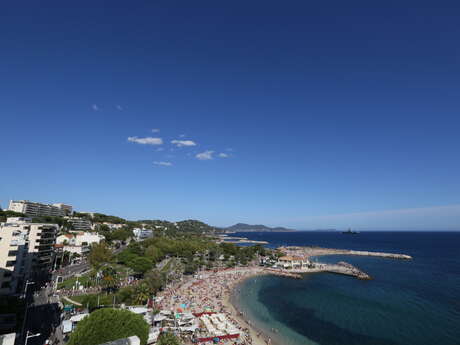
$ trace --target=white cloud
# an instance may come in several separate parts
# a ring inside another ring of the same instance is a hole
[[[93,104],[92,107],[93,110],[95,111],[99,111],[99,108],[97,104]]]
[[[196,146],[196,143],[194,141],[190,140],[173,140],[170,142],[178,147],[189,146]]]
[[[170,162],[160,161],[155,161],[154,163],[155,165],[164,166],[171,166],[174,165]]]
[[[160,132],[160,129],[156,128],[155,128],[151,130],[151,132],[156,133]]]
[[[230,156],[228,154],[224,153],[219,153],[218,156],[222,158],[227,158]]]
[[[208,151],[210,150],[201,153],[198,153],[195,157],[200,160],[211,160],[213,159],[212,154],[213,156],[214,151]]]
[[[116,105],[116,109],[120,111],[124,110],[123,109],[121,105]]]
[[[186,134],[180,134],[179,137],[182,138],[186,137]]]
[[[133,137],[128,137],[128,141],[131,142],[132,142],[145,145],[159,145],[163,144],[163,140],[160,138],[149,137],[139,138],[135,136]]]

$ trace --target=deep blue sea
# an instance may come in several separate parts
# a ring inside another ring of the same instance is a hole
[[[236,235],[270,242],[269,247],[284,245],[313,245],[325,247],[402,253],[411,255],[414,259],[409,261],[355,256],[325,256],[317,259],[328,262],[347,261],[357,266],[372,276],[374,280],[364,281],[345,276],[328,273],[307,274],[302,281],[271,276],[256,277],[246,280],[234,294],[233,301],[255,322],[256,326],[270,334],[278,343],[286,345],[314,344],[329,345],[384,345],[460,345],[460,232],[362,232],[357,235],[345,235],[338,232],[296,232],[292,233],[239,233]],[[271,328],[279,331],[271,334]]]

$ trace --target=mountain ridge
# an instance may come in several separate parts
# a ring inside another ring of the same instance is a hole
[[[227,231],[240,232],[291,232],[296,231],[296,230],[283,227],[270,227],[260,224],[253,225],[242,223],[238,223],[231,226],[223,228],[223,230]]]

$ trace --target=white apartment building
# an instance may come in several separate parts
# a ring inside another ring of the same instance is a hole
[[[72,215],[73,213],[73,207],[70,205],[69,205],[62,203],[54,203],[52,205],[61,209],[64,211],[65,215]]]
[[[24,282],[28,279],[33,279],[51,268],[54,258],[54,252],[53,248],[56,236],[59,226],[55,224],[50,224],[32,223],[21,220],[16,223],[14,218],[8,218],[7,223],[0,223],[0,295],[5,295],[18,294],[22,293]]]
[[[104,236],[98,234],[86,232],[78,232],[80,233],[66,234],[61,235],[56,238],[56,244],[66,244],[76,246],[88,246],[94,243],[98,243],[103,240],[104,240]]]
[[[72,224],[71,225],[73,230],[81,231],[82,230],[88,230],[92,229],[92,225],[91,221],[85,218],[73,217],[66,217],[67,221]]]
[[[72,212],[72,206],[63,204],[61,203],[52,205],[33,202],[26,200],[21,200],[17,201],[11,200],[9,204],[8,210],[22,213],[28,216],[59,216],[61,217],[67,215],[69,211]]]
[[[153,236],[153,230],[149,229],[134,228],[132,231],[135,237],[136,241],[140,241],[148,238],[152,238]]]

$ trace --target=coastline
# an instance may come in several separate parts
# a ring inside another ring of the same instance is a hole
[[[225,269],[217,271],[202,271],[197,273],[197,278],[190,279],[185,282],[182,281],[170,286],[159,294],[162,298],[162,302],[157,306],[161,309],[172,310],[176,310],[180,308],[185,304],[190,305],[187,309],[193,313],[205,312],[207,307],[210,307],[212,311],[226,314],[230,321],[234,323],[240,331],[239,343],[247,345],[282,345],[284,342],[275,342],[272,336],[258,329],[251,320],[247,321],[242,314],[238,312],[238,307],[231,302],[232,297],[239,285],[249,278],[270,274],[273,274],[256,265],[244,268]]]
[[[239,308],[237,304],[234,300],[235,296],[239,291],[244,282],[251,278],[264,275],[269,275],[270,273],[262,271],[260,272],[245,276],[234,282],[231,288],[228,293],[223,297],[222,301],[223,305],[227,307],[231,314],[237,321],[240,326],[243,326],[248,329],[248,332],[252,340],[252,344],[257,345],[282,345],[282,343],[274,337],[267,334],[267,330],[262,330],[257,327],[254,323],[246,319],[243,313],[239,311]]]

